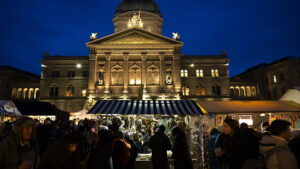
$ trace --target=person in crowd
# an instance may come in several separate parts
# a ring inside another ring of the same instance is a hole
[[[300,168],[300,150],[299,152],[300,148],[300,129],[296,130],[295,129],[292,133],[292,137],[290,141],[289,142],[289,146],[291,150],[294,154],[298,162],[298,168]]]
[[[39,144],[40,148],[40,152],[42,156],[43,155],[45,151],[49,148],[56,138],[56,130],[53,123],[50,119],[51,118],[47,118],[44,120],[44,124],[38,125],[37,128],[37,140]]]
[[[38,147],[35,141],[35,137],[34,120],[28,117],[22,117],[17,119],[14,126],[13,131],[8,136],[0,145],[0,168],[3,169],[36,169],[38,166],[39,156]]]
[[[264,159],[266,168],[269,169],[298,169],[298,167],[296,159],[294,155],[291,151],[288,146],[288,140],[290,139],[291,135],[290,126],[290,122],[283,120],[274,120],[270,126],[270,130],[272,134],[273,135],[264,135],[261,141],[260,142],[260,153],[264,155]]]
[[[109,130],[107,130],[103,129],[98,132],[99,139],[97,143],[96,148],[92,149],[90,154],[89,154],[87,158],[88,160],[86,169],[103,169],[101,168],[109,169],[113,169],[112,152],[112,145],[111,134]]]
[[[152,137],[150,138],[149,147],[152,151],[152,163],[153,169],[166,169],[168,168],[167,151],[167,150],[171,150],[172,147],[169,139],[165,134],[165,127],[162,125],[160,125],[158,129]]]
[[[224,132],[220,134],[216,141],[215,146],[215,152],[221,165],[223,169],[229,169],[229,166],[233,163],[232,152],[233,142],[239,129],[239,125],[238,121],[235,120],[230,118],[226,118],[223,123],[223,128]]]
[[[150,130],[146,129],[147,128],[142,128],[141,131],[143,135],[143,146],[142,144],[143,148],[143,153],[148,153],[148,149],[149,143],[151,137]]]
[[[265,135],[271,135],[271,133],[269,127],[270,127],[269,122],[262,122],[261,126],[261,130],[264,136]]]
[[[130,138],[130,136],[128,132],[125,132],[124,135],[124,139],[129,143],[131,147],[130,152],[130,157],[127,164],[126,164],[125,168],[128,169],[134,169],[134,167],[135,161],[138,155],[138,149],[135,145],[134,141]]]
[[[58,141],[53,144],[44,155],[41,160],[40,166],[39,169],[81,169],[81,163],[80,163],[82,159],[78,150],[78,146],[82,140],[78,132],[74,131],[70,130],[72,131],[65,131],[65,133],[60,137]]]
[[[109,127],[109,129],[112,135],[112,147],[113,151],[112,155],[113,163],[113,168],[116,169],[125,169],[125,167],[130,157],[130,151],[131,147],[130,144],[123,139],[123,134],[119,129],[121,123],[117,122],[120,120],[114,120],[113,118],[112,123]]]
[[[221,166],[219,162],[217,156],[216,158],[215,148],[215,144],[217,139],[220,134],[220,131],[219,131],[215,128],[211,130],[209,136],[210,134],[209,144],[209,148],[208,146],[209,151],[209,155],[210,167],[212,169],[221,169]]]
[[[191,158],[187,141],[185,132],[183,131],[178,127],[174,127],[172,131],[172,134],[174,139],[174,143],[172,151],[172,157],[174,160],[174,169],[193,169],[192,159]]]

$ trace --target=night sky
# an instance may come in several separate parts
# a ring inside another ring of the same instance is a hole
[[[230,67],[230,76],[238,74],[252,66],[265,62],[270,62],[286,56],[300,56],[300,0],[171,0],[156,0],[160,7],[162,15],[164,19],[163,30],[163,36],[172,37],[172,32],[179,32],[182,41],[184,42],[183,53],[197,55],[221,54],[221,50],[226,50],[228,55],[231,60]],[[122,0],[0,0],[0,56],[1,58],[0,65],[9,65],[35,73],[40,75],[41,67],[40,61],[45,51],[49,51],[51,55],[80,56],[88,56],[88,50],[84,43],[89,42],[89,35],[93,32],[98,32],[100,37],[113,33],[113,28],[112,19],[118,4]]]

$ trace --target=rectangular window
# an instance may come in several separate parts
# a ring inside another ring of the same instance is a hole
[[[211,72],[211,76],[214,77],[219,77],[219,70],[217,69],[212,69]]]
[[[220,96],[221,95],[221,91],[220,86],[212,86],[212,91],[213,95]]]
[[[52,78],[56,78],[59,77],[60,71],[53,71],[52,74]]]
[[[186,86],[182,86],[182,95],[185,96],[189,96],[189,91],[190,93],[189,89],[190,88]]]
[[[49,93],[50,97],[58,97],[58,89],[60,88],[56,87],[51,87],[50,90],[50,95]]]
[[[215,70],[212,69],[211,72],[211,76],[214,77],[215,77]]]
[[[181,77],[188,77],[188,70],[181,70]]]
[[[215,69],[215,76],[218,77],[219,77],[219,70],[217,69]]]
[[[69,77],[72,78],[70,77],[75,77],[75,71],[68,71],[68,77]]]
[[[88,77],[89,75],[89,71],[83,71],[83,77]]]
[[[67,87],[66,96],[69,97],[73,97],[75,92],[75,87]]]
[[[275,75],[273,75],[273,83],[277,83],[277,76]]]
[[[196,71],[196,77],[203,77],[204,75],[203,70],[201,69],[199,70],[198,68]]]

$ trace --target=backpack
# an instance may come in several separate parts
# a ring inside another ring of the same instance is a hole
[[[131,147],[130,143],[128,143],[125,139],[117,138],[115,139],[114,139],[112,143],[114,149],[115,142],[116,143],[118,141],[122,142],[122,144],[124,152],[121,156],[120,159],[122,163],[122,164],[126,165],[128,162],[130,158],[130,153]]]
[[[273,154],[278,152],[286,148],[284,147],[277,147],[273,149],[268,151],[264,157],[262,154],[260,154],[259,159],[247,159],[243,164],[241,169],[267,169],[267,163],[270,158]]]

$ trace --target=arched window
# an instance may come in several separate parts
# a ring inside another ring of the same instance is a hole
[[[219,85],[215,84],[216,85],[212,86],[212,94],[216,96],[220,96],[221,94],[221,89]]]
[[[196,95],[199,96],[205,96],[205,92],[206,94],[204,87],[200,86],[197,86],[196,89]]]
[[[130,85],[140,85],[141,83],[141,67],[135,64],[136,65],[134,65],[129,68],[129,81]]]
[[[251,97],[251,89],[248,85],[246,88],[246,95],[247,97]]]
[[[153,64],[151,65],[147,68],[147,84],[159,84],[159,67]]]
[[[22,88],[19,88],[18,91],[17,98],[18,100],[22,98]]]
[[[23,90],[23,95],[22,99],[24,99],[24,100],[28,98],[28,89],[26,88],[24,89]]]
[[[121,67],[121,66],[117,64],[118,65],[113,66],[111,69],[111,84],[114,85],[118,85],[123,84],[124,81],[123,76],[124,78],[123,74],[124,70],[123,72],[123,67]]]
[[[240,97],[240,87],[238,86],[235,87],[234,96],[236,97]]]
[[[35,89],[31,88],[29,89],[29,93],[28,97],[29,99],[33,99],[34,97],[34,90]]]
[[[185,84],[183,87],[182,85],[182,95],[185,96],[189,96],[190,91],[189,88],[189,86],[188,88]]]
[[[232,97],[235,96],[234,93],[234,86],[231,86],[230,89],[230,94]]]
[[[16,88],[15,88],[13,88],[12,93],[12,99],[17,99],[17,93],[18,95],[17,90]]]
[[[241,86],[240,91],[240,95],[241,97],[245,97],[246,93],[245,95],[245,87],[243,86]]]
[[[73,85],[69,85],[66,90],[66,96],[69,97],[73,97],[75,94],[75,87]]]
[[[59,93],[59,89],[56,85],[52,85],[52,88],[51,86],[49,96],[52,97],[58,97]]]
[[[39,88],[36,88],[34,94],[34,99],[38,99],[39,97]]]
[[[253,86],[251,88],[251,93],[252,97],[256,97],[257,95],[256,88],[257,87]]]

